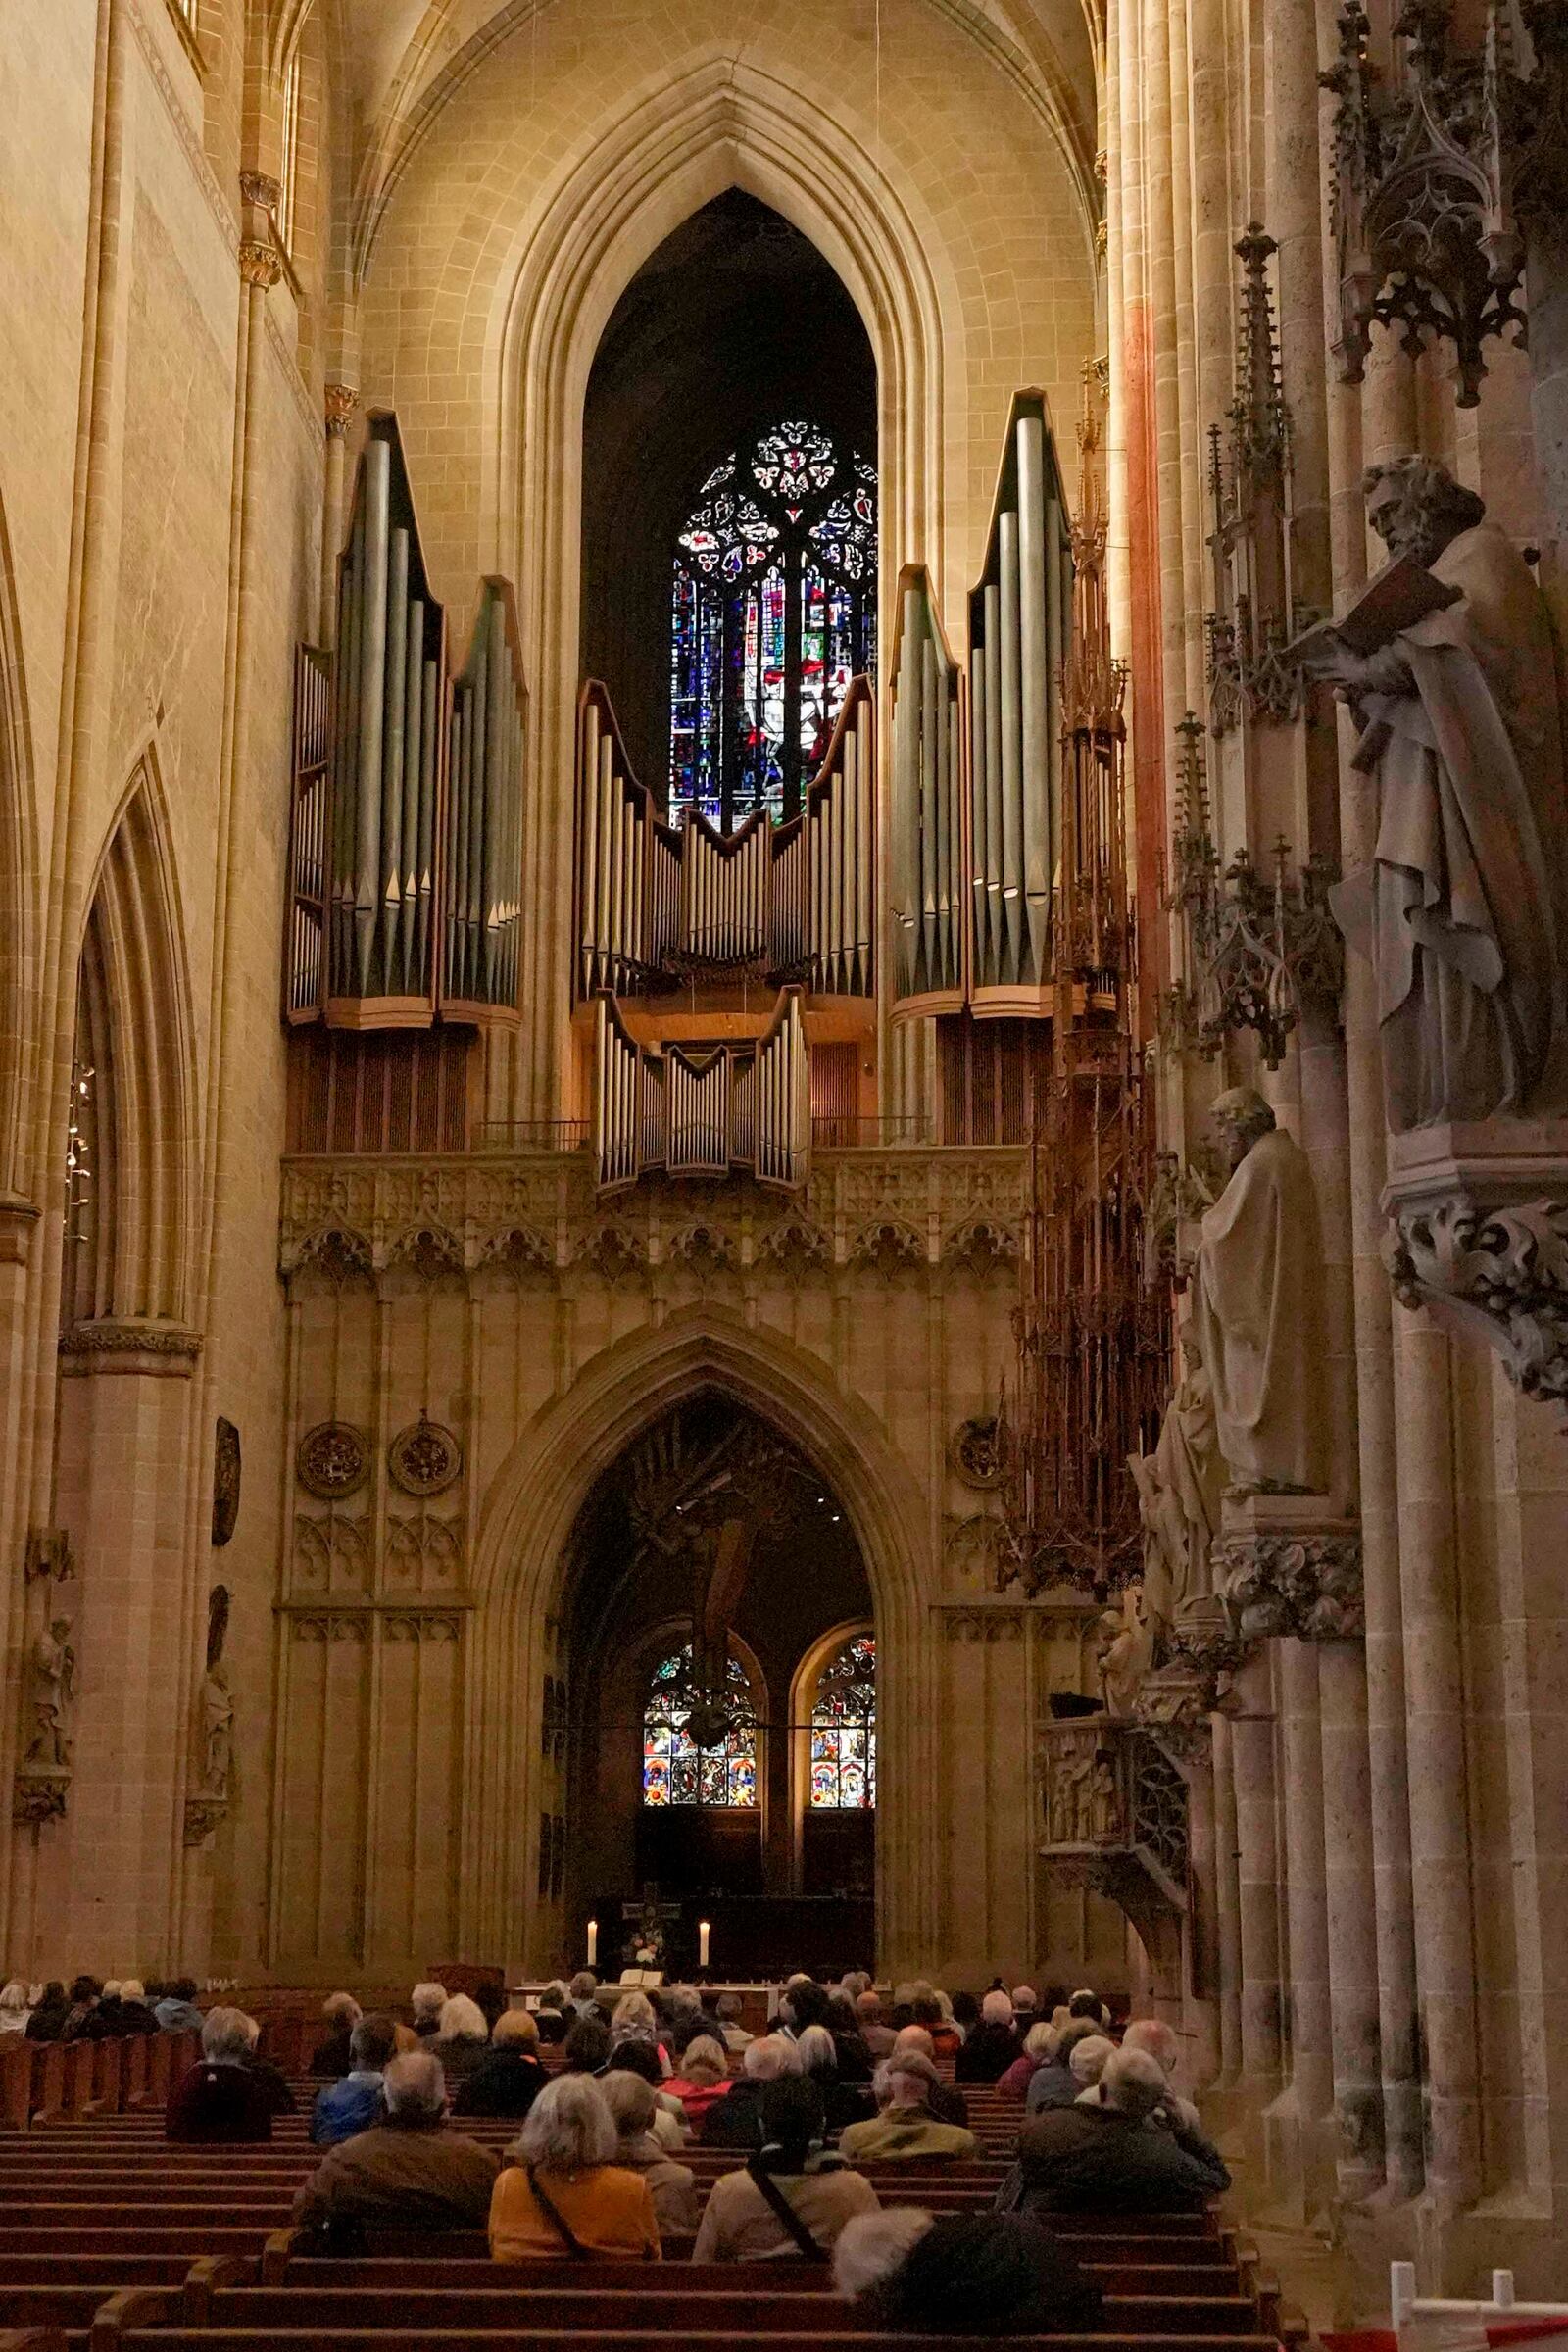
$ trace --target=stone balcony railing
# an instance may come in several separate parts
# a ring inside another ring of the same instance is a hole
[[[979,1276],[1009,1272],[1018,1260],[1027,1206],[1028,1153],[1024,1148],[904,1145],[815,1150],[808,1181],[799,1194],[770,1189],[742,1174],[715,1181],[652,1179],[608,1197],[596,1192],[588,1150],[532,1144],[452,1156],[294,1156],[282,1163],[279,1258],[285,1277],[312,1266],[337,1276],[396,1270],[462,1275],[494,1265],[557,1277],[578,1267],[607,1274],[656,1269],[801,1280],[851,1269],[888,1276],[927,1269]]]

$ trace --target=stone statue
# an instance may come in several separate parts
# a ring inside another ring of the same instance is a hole
[[[1198,1335],[1190,1329],[1181,1336],[1184,1372],[1168,1405],[1153,1454],[1127,1458],[1138,1489],[1144,1539],[1143,1613],[1158,1644],[1166,1641],[1184,1605],[1210,1595],[1209,1552],[1218,1528],[1225,1468],[1220,1456],[1212,1386]]]
[[[1307,667],[1336,681],[1364,728],[1355,764],[1378,779],[1378,827],[1372,863],[1342,883],[1331,898],[1340,927],[1375,967],[1387,1121],[1392,1132],[1505,1114],[1550,1115],[1568,1109],[1568,1026],[1565,1022],[1564,948],[1568,946],[1568,843],[1563,822],[1563,710],[1548,608],[1525,562],[1502,531],[1484,521],[1485,504],[1432,461],[1408,456],[1369,469],[1363,480],[1370,522],[1420,589],[1423,572],[1456,595],[1443,607],[1402,622],[1396,604],[1351,628],[1380,598],[1376,581],[1345,629],[1382,642],[1358,652],[1333,627],[1311,631],[1301,650]]]
[[[74,1743],[70,1718],[76,1698],[75,1654],[69,1639],[71,1628],[68,1620],[57,1619],[40,1633],[31,1650],[31,1704],[35,1729],[24,1759],[24,1768],[59,1773],[71,1771]]]
[[[1121,1719],[1134,1715],[1138,1691],[1154,1662],[1154,1632],[1142,1607],[1140,1587],[1130,1586],[1123,1591],[1120,1610],[1106,1609],[1100,1619],[1102,1642],[1097,1657],[1106,1713]]]
[[[204,1749],[203,1794],[214,1797],[226,1797],[231,1767],[234,1707],[228,1685],[226,1671],[221,1664],[214,1664],[206,1674],[202,1689],[202,1707]]]
[[[1052,1782],[1049,1829],[1049,1841],[1054,1844],[1070,1844],[1080,1840],[1080,1818],[1084,1811],[1083,1795],[1092,1770],[1091,1754],[1081,1745],[1057,1749]]]
[[[1271,1106],[1250,1087],[1222,1094],[1211,1113],[1234,1173],[1216,1204],[1204,1214],[1194,1281],[1193,1329],[1211,1382],[1218,1445],[1234,1494],[1326,1493],[1328,1432],[1319,1307],[1323,1257],[1310,1165],[1295,1140],[1277,1127]]]
[[[1091,1786],[1091,1829],[1094,1841],[1102,1843],[1118,1839],[1122,1834],[1122,1814],[1119,1790],[1114,1770],[1108,1759],[1102,1756],[1097,1761]]]

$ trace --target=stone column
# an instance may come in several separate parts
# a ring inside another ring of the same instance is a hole
[[[1220,2006],[1222,1965],[1219,1927],[1215,1770],[1210,1738],[1200,1733],[1184,1767],[1189,1804],[1189,1883],[1192,1892],[1186,1938],[1187,1963],[1182,2029],[1187,2045],[1187,2085],[1195,2094],[1214,2082],[1222,2068]]]
[[[1380,2077],[1379,1985],[1373,1875],[1371,1776],[1369,1768],[1367,1674],[1362,1644],[1345,1641],[1323,1642],[1318,1653],[1322,1746],[1322,1782],[1334,2102],[1337,2127],[1339,2195],[1344,2202],[1356,2202],[1380,2186],[1384,2171],[1383,2115]]]
[[[1333,2076],[1330,2049],[1328,1921],[1325,1883],[1322,1740],[1317,1647],[1312,1642],[1292,1638],[1280,1642],[1278,1662],[1282,1695],[1290,1984],[1290,2077],[1287,2090],[1271,2111],[1268,2141],[1270,2185],[1305,2219],[1327,2207],[1333,2184],[1323,2160],[1324,2125],[1333,2108]]]
[[[341,383],[328,383],[325,388],[325,453],[320,562],[319,612],[317,634],[318,644],[327,651],[335,647],[338,562],[345,534],[343,506],[347,432],[359,404],[358,390]]]
[[[1238,1884],[1241,1958],[1240,2036],[1243,2091],[1259,2105],[1273,2098],[1279,2086],[1282,2051],[1280,1900],[1273,1705],[1267,1652],[1252,1658],[1236,1678],[1235,1690],[1240,1705],[1231,1722],[1238,1839]]]
[[[1476,2198],[1481,2184],[1478,2040],[1465,1736],[1466,1696],[1459,1625],[1459,1564],[1455,1509],[1451,1342],[1427,1312],[1401,1312],[1396,1358],[1400,1576],[1405,1653],[1411,1868],[1421,2036],[1425,2054],[1428,2205],[1434,2236]]]
[[[1224,2092],[1236,2089],[1242,2071],[1242,1957],[1237,1803],[1232,1727],[1227,1717],[1217,1714],[1211,1719],[1215,1804],[1216,1920],[1219,1983],[1220,2075],[1216,2087]]]

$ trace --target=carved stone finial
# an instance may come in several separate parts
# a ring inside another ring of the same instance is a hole
[[[346,434],[359,405],[359,392],[345,383],[326,383],[324,394],[325,427],[328,439],[342,439]]]

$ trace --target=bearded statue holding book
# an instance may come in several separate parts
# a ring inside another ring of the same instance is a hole
[[[1485,505],[1434,462],[1409,456],[1369,469],[1364,481],[1369,519],[1393,558],[1349,614],[1310,632],[1296,648],[1306,669],[1338,684],[1363,731],[1353,765],[1377,779],[1378,824],[1373,859],[1332,894],[1340,928],[1375,968],[1388,1126],[1394,1132],[1502,1115],[1548,1116],[1568,1108],[1563,950],[1568,941],[1568,808],[1564,803],[1563,717],[1555,644],[1545,602],[1523,559],[1503,532],[1485,522]]]

